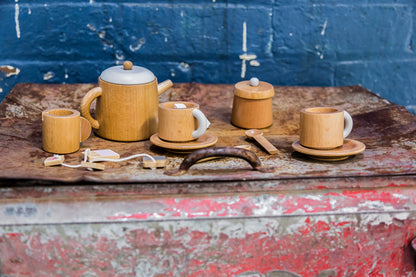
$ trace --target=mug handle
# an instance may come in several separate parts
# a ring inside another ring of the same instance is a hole
[[[198,129],[194,131],[193,130],[192,136],[194,139],[198,138],[205,133],[208,128],[210,124],[209,120],[206,117],[199,109],[195,108],[192,112],[193,115],[197,120],[199,124]]]
[[[353,126],[353,121],[351,115],[346,111],[344,111],[344,125],[343,138],[345,138],[351,133]]]
[[[81,116],[80,119],[80,142],[82,142],[89,138],[89,137],[91,133],[91,126],[89,121],[85,118]]]
[[[93,100],[101,96],[102,95],[102,91],[101,87],[95,87],[87,92],[87,94],[83,97],[80,108],[81,114],[84,118],[88,120],[91,125],[93,129],[99,129],[99,122],[91,116],[90,111],[90,107]]]

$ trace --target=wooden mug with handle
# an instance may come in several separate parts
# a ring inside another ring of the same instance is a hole
[[[164,140],[174,142],[185,142],[197,139],[205,133],[210,124],[209,120],[206,117],[199,109],[199,105],[192,102],[167,102],[159,104],[159,118],[158,137]]]
[[[333,149],[343,145],[345,139],[351,132],[353,125],[353,121],[351,116],[348,112],[336,107],[312,107],[308,108],[302,109],[300,115],[300,144],[306,147],[316,149]]]
[[[42,112],[42,146],[45,151],[56,154],[66,154],[75,152],[79,150],[81,142],[86,140],[91,135],[91,125],[85,118],[81,117],[78,111],[71,109],[49,109]]]

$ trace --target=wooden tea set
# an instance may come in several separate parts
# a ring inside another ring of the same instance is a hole
[[[79,111],[68,109],[48,109],[42,113],[42,141],[44,150],[55,155],[45,160],[45,166],[58,165],[65,165],[63,154],[73,153],[79,150],[81,142],[90,136],[92,128],[99,137],[110,140],[126,142],[150,139],[152,144],[173,152],[191,152],[189,159],[185,158],[183,163],[199,157],[197,150],[210,148],[209,156],[236,156],[246,160],[258,169],[262,169],[258,159],[249,159],[252,155],[251,150],[235,147],[214,147],[218,138],[207,131],[211,123],[200,109],[197,103],[182,101],[159,103],[158,96],[174,85],[169,80],[159,83],[153,73],[145,68],[133,65],[129,60],[122,65],[111,67],[103,71],[98,79],[98,86],[92,89],[83,97]],[[328,161],[342,160],[364,151],[366,146],[362,143],[351,139],[345,139],[352,130],[353,122],[348,112],[334,107],[313,107],[300,110],[300,140],[293,143],[292,148],[296,151],[307,155],[314,159]],[[266,128],[273,124],[272,98],[275,92],[272,84],[253,79],[235,84],[231,120],[234,126],[245,129],[247,137],[254,138],[270,155],[279,152],[263,135],[259,129]],[[137,154],[121,160],[118,154],[110,150],[101,151],[92,151],[86,149],[84,160],[80,165],[69,167],[85,167],[91,169],[105,169],[98,161],[122,161],[130,158],[143,157],[143,164],[149,163],[149,168],[164,167],[163,157],[155,157],[145,154]],[[90,113],[91,104],[96,99],[95,116]]]

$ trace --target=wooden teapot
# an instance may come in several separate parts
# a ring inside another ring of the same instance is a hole
[[[88,120],[97,135],[107,139],[119,141],[137,141],[147,139],[153,134],[157,132],[158,126],[158,96],[173,85],[171,81],[167,80],[159,84],[156,78],[152,72],[144,67],[134,66],[130,61],[126,61],[122,66],[114,66],[107,69],[102,72],[98,80],[99,86],[92,89],[83,97],[80,109],[82,116]],[[94,99],[96,99],[95,119],[91,116],[90,107]]]

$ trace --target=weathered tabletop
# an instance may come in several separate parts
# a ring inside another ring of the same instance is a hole
[[[160,102],[182,100],[197,102],[212,123],[209,132],[219,137],[216,146],[234,146],[250,143],[265,167],[275,167],[272,173],[263,173],[253,170],[245,160],[231,158],[219,159],[194,165],[187,173],[181,176],[167,176],[164,170],[177,168],[185,156],[167,151],[151,144],[149,140],[126,143],[105,140],[92,134],[90,138],[82,143],[80,151],[64,156],[67,164],[79,164],[83,157],[82,152],[85,148],[96,149],[111,149],[117,152],[123,157],[138,153],[147,153],[153,155],[163,155],[167,157],[167,168],[153,170],[143,169],[139,159],[118,163],[107,162],[105,171],[89,171],[82,168],[44,167],[43,160],[52,155],[41,150],[41,112],[48,108],[71,108],[78,109],[82,98],[94,84],[47,85],[28,83],[23,83],[16,86],[0,105],[0,169],[1,185],[12,186],[26,184],[30,181],[35,183],[58,184],[90,183],[94,184],[145,183],[171,184],[188,182],[203,183],[222,181],[260,181],[275,180],[279,181],[350,177],[372,177],[412,175],[416,173],[416,118],[402,107],[388,101],[359,86],[337,87],[275,87],[276,94],[273,99],[273,111],[274,123],[270,128],[263,130],[265,135],[280,151],[274,155],[268,155],[255,143],[247,140],[242,129],[233,126],[230,122],[233,94],[233,85],[209,85],[194,83],[175,84],[172,89],[160,96]],[[298,139],[299,121],[299,112],[301,108],[313,106],[338,106],[350,112],[354,121],[354,127],[350,137],[365,143],[367,148],[363,153],[338,162],[322,162],[313,160],[292,150],[291,144]]]
[[[196,164],[182,176],[167,176],[164,169],[143,169],[139,159],[118,163],[106,162],[106,171],[89,171],[83,168],[43,167],[43,160],[52,155],[41,150],[41,112],[48,108],[78,108],[82,97],[94,84],[52,85],[18,84],[0,106],[0,276],[41,276],[45,275],[86,276],[263,276],[416,276],[414,265],[416,224],[416,118],[403,108],[387,101],[359,86],[323,88],[315,87],[275,87],[276,93],[273,100],[274,123],[264,134],[280,151],[274,155],[268,155],[256,144],[245,139],[244,130],[230,125],[233,85],[208,85],[189,83],[178,84],[160,97],[160,101],[185,100],[197,102],[212,123],[209,132],[218,136],[217,146],[232,146],[249,144],[265,166],[276,168],[271,174],[254,171],[246,161],[233,158],[218,159]],[[302,107],[319,106],[339,106],[350,112],[355,123],[350,137],[365,143],[367,147],[363,153],[338,162],[316,161],[292,150],[291,143],[298,140],[299,112]],[[83,149],[113,149],[123,157],[137,153],[167,156],[167,170],[176,169],[185,157],[154,146],[148,140],[128,143],[108,141],[93,135],[81,145],[81,151],[65,156],[66,164],[80,164]]]

